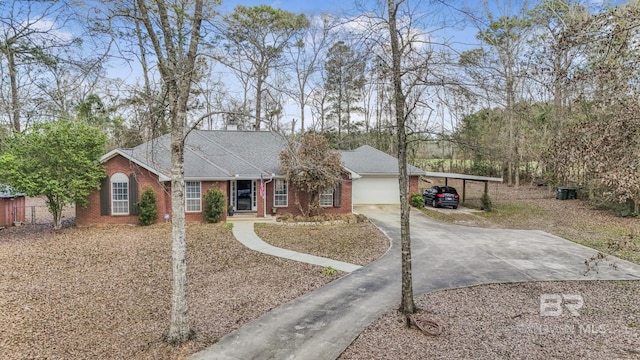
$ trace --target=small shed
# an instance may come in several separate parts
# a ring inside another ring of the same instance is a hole
[[[17,222],[25,222],[25,210],[26,206],[25,195],[14,191],[9,187],[5,185],[0,185],[0,227],[9,226],[14,224]]]

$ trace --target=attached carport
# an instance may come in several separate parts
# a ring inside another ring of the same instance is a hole
[[[502,183],[503,179],[502,178],[471,175],[463,174],[452,173],[434,172],[425,172],[424,177],[430,178],[428,177],[445,178],[445,186],[448,186],[448,180],[453,179],[462,180],[463,182],[462,194],[461,195],[463,204],[465,202],[466,192],[466,185],[467,181],[475,181],[484,183],[484,193],[488,195],[488,182],[497,182]]]

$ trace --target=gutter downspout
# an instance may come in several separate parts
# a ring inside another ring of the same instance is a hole
[[[264,189],[263,208],[263,217],[267,218],[266,217],[266,206],[267,188],[267,184],[271,182],[275,176],[275,175],[276,174],[272,173],[270,178],[266,181],[263,180],[261,176],[261,182],[265,183],[264,184]]]

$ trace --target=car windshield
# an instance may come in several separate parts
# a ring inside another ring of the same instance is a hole
[[[457,192],[455,188],[451,187],[441,187],[441,189],[440,189],[442,193],[457,194]]]

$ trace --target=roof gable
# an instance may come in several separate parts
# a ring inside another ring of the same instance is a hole
[[[345,167],[361,175],[399,175],[398,159],[368,145],[364,145],[354,150],[347,150],[341,151],[342,160]],[[407,170],[409,175],[425,175],[424,171],[412,165],[408,165]]]

